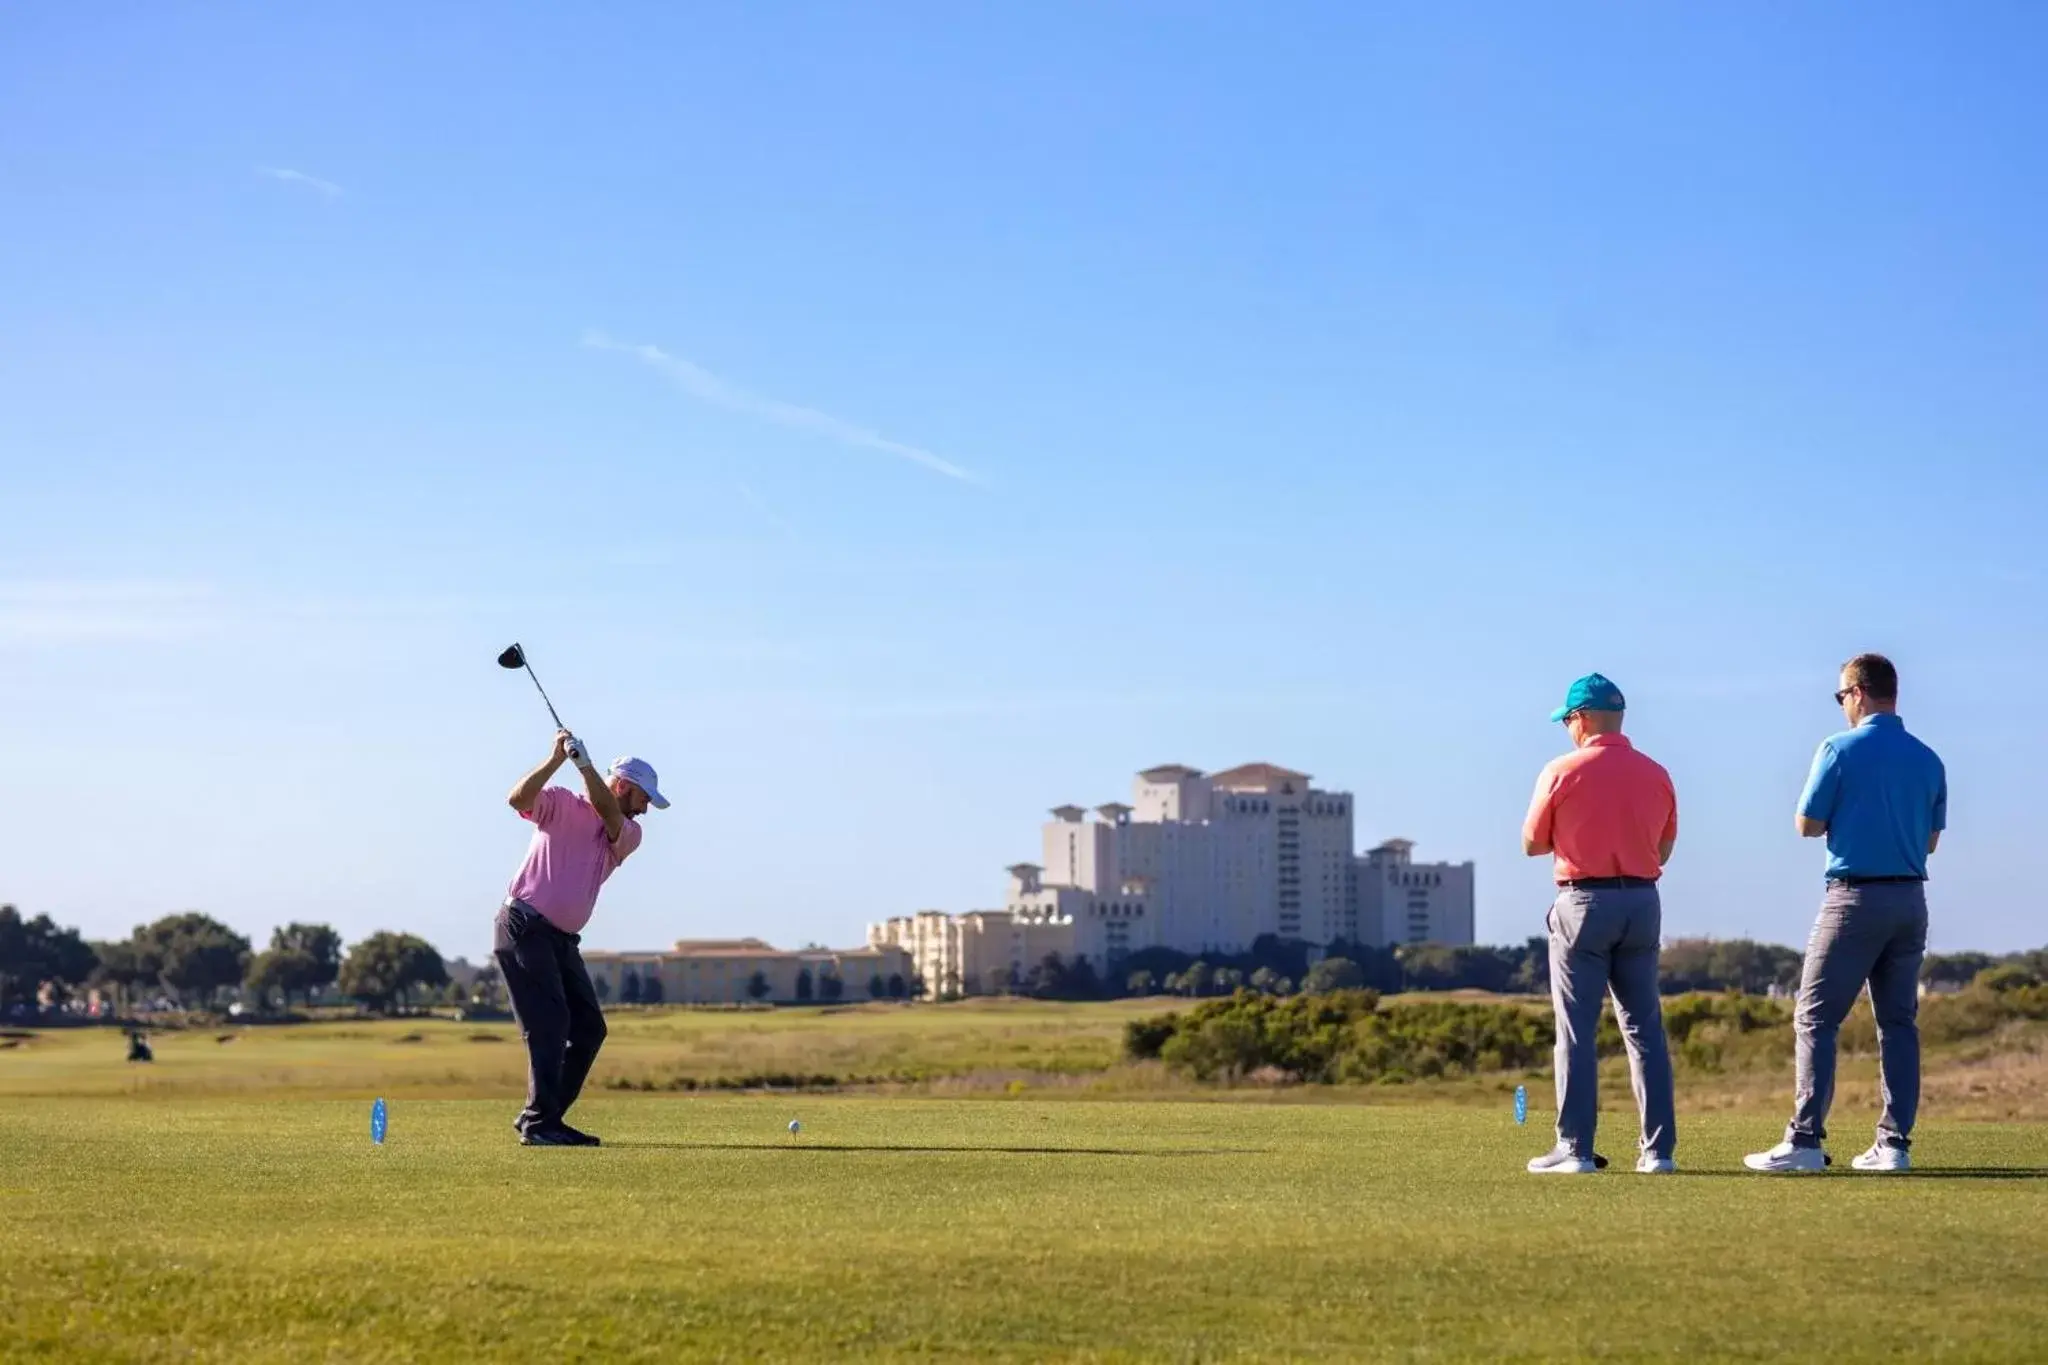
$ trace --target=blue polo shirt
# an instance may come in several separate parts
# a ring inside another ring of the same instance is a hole
[[[1827,877],[1925,877],[1930,835],[1945,828],[1947,796],[1944,765],[1932,749],[1908,733],[1896,714],[1867,715],[1856,728],[1829,737],[1820,746],[1797,811],[1801,816],[1826,823]]]

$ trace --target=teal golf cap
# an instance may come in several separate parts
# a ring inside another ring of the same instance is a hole
[[[1610,680],[1600,673],[1591,673],[1575,680],[1568,689],[1564,704],[1552,712],[1550,719],[1554,722],[1560,722],[1573,712],[1582,710],[1619,712],[1626,710],[1623,692]]]

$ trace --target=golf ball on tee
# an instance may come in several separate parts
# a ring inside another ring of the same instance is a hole
[[[788,1122],[788,1131],[793,1135],[800,1133],[801,1129],[801,1123],[797,1120],[793,1119]]]

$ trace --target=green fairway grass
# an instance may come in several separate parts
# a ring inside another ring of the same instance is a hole
[[[1922,1130],[1914,1176],[1769,1179],[1739,1173],[1740,1153],[1776,1139],[1772,1118],[1715,1116],[1684,1121],[1678,1178],[1627,1175],[1631,1126],[1608,1117],[1601,1142],[1617,1167],[1595,1178],[1530,1178],[1520,1164],[1549,1143],[1542,1113],[1518,1129],[1504,1108],[602,1095],[577,1111],[608,1143],[602,1150],[519,1149],[507,1100],[394,1100],[387,1146],[369,1142],[365,1102],[226,1098],[0,1099],[0,1357],[43,1361],[925,1359],[2040,1359],[2048,1334],[2048,1128],[1938,1122]],[[1868,1141],[1860,1113],[1843,1117],[1839,1158]]]

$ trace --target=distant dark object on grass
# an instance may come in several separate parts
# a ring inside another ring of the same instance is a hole
[[[25,1039],[17,1037],[0,1038],[0,1050],[16,1049],[24,1045]]]
[[[746,1075],[703,1078],[676,1076],[659,1083],[651,1078],[610,1077],[605,1083],[607,1089],[648,1092],[662,1090],[681,1092],[710,1091],[794,1091],[831,1090],[846,1086],[881,1084],[895,1078],[884,1076],[836,1076],[820,1073],[751,1073]]]
[[[395,1039],[394,1042],[402,1044],[419,1043],[424,1041],[424,1035],[417,1032],[410,1032]]]
[[[218,1044],[225,1044],[235,1042],[237,1035],[229,1033],[217,1035],[214,1040]]]
[[[270,1011],[262,1013],[246,1013],[235,1018],[235,1023],[238,1028],[301,1024],[311,1022],[313,1017],[298,1011],[288,1010],[286,1011]]]
[[[506,1041],[506,1035],[496,1033],[478,1032],[468,1035],[468,1041],[479,1043],[496,1043]]]

